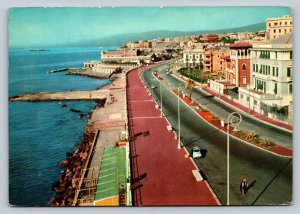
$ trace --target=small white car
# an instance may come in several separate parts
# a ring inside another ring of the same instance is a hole
[[[201,151],[199,147],[195,146],[194,148],[193,146],[192,153],[192,158],[195,159],[193,158],[198,158],[202,157]]]

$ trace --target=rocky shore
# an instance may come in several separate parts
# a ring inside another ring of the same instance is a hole
[[[53,198],[49,202],[49,206],[71,206],[75,195],[75,191],[78,184],[83,166],[85,165],[89,154],[92,147],[92,143],[96,133],[92,129],[88,129],[90,121],[89,120],[84,132],[81,143],[77,145],[77,149],[72,153],[66,153],[66,159],[60,162],[59,166],[64,169],[60,175],[59,180],[53,183],[51,189],[55,194]],[[99,108],[104,106],[105,101],[98,101],[96,108]],[[90,114],[90,119],[94,110]]]

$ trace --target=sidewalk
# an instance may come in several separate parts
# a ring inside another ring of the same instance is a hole
[[[221,131],[225,133],[227,133],[227,125],[223,126],[222,127],[221,122],[219,118],[214,118],[214,117],[209,111],[201,109],[201,106],[194,102],[192,104],[191,101],[187,96],[183,97],[181,94],[180,97],[188,107],[198,106],[199,108],[200,109],[194,110],[202,119],[207,120],[205,121]],[[288,157],[292,157],[293,153],[293,151],[292,150],[279,145],[276,145],[269,148],[266,148],[247,141],[232,134],[230,134],[232,138],[233,137],[237,138],[242,141],[246,143],[250,144],[258,148],[269,152],[280,156]],[[234,130],[233,126],[229,126],[229,130],[230,132]],[[173,90],[173,92],[177,97],[178,95],[177,90]]]
[[[248,115],[257,120],[275,127],[291,132],[293,131],[293,127],[292,126],[282,122],[275,120],[257,112],[252,111],[250,115]],[[223,102],[228,105],[233,107],[247,114],[249,113],[249,109],[246,107],[238,103],[231,100],[226,97],[221,95],[220,98],[218,93],[206,87],[203,87],[202,90],[203,91],[210,95],[212,95],[218,98]],[[177,72],[175,72],[172,74],[183,81],[180,74]]]
[[[156,104],[143,84],[139,76],[142,69],[138,68],[130,72],[127,77],[128,85],[127,93],[128,101],[128,112],[130,139],[132,182],[133,206],[140,206],[195,205],[221,205],[206,181],[202,180],[197,182],[192,171],[197,169],[191,159],[186,157],[186,153],[184,149],[177,149],[177,141],[173,132],[167,130],[168,122],[164,117],[160,117],[160,110],[155,108]]]

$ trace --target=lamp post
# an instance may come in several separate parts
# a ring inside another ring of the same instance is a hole
[[[184,83],[181,83],[179,84],[177,90],[178,88],[178,149],[181,149],[181,139],[180,141],[181,137],[181,133],[180,118],[180,101],[179,103],[180,95],[180,88],[181,90],[184,86]]]
[[[249,112],[248,112],[250,116],[251,112],[251,110],[250,106],[251,108],[250,104],[251,100],[250,95],[250,85],[248,86],[249,98]]]
[[[219,75],[219,99],[220,97],[220,88],[221,82],[220,84],[221,77]]]
[[[153,100],[154,98],[154,90],[153,79],[151,79],[151,85]]]
[[[161,117],[163,117],[163,103],[162,99],[163,99],[162,95],[161,82],[160,80],[160,100],[161,104],[160,102],[161,106],[160,104],[161,108]]]
[[[229,183],[230,177],[229,159],[230,150],[229,152],[229,126],[230,124],[234,124],[235,127],[239,125],[242,120],[242,116],[237,112],[233,112],[228,116],[227,121],[227,205],[231,204],[230,203],[229,192],[230,181]]]

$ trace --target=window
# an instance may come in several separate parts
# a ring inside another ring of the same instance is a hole
[[[281,33],[281,29],[279,29],[279,33]]]
[[[242,83],[244,84],[248,83],[246,81],[246,77],[242,77]]]
[[[246,64],[242,64],[242,70],[246,70]]]
[[[269,28],[271,25],[271,23],[269,23]]]
[[[274,94],[277,94],[277,83],[274,83]]]
[[[240,98],[243,99],[243,95],[241,94],[240,93]]]
[[[276,67],[276,77],[278,77],[278,69],[280,68]]]
[[[250,100],[250,97],[248,95],[247,97],[247,102],[251,101]]]
[[[253,66],[253,70],[255,73],[255,68],[256,68],[254,63]]]
[[[293,56],[292,55],[292,50],[290,53],[290,58],[291,60]]]
[[[276,29],[274,29],[274,33],[276,33]]]
[[[272,76],[275,76],[275,67],[273,66]]]
[[[288,67],[287,70],[287,77],[291,77],[291,67]]]
[[[254,100],[254,105],[257,105],[257,100]]]
[[[290,84],[289,85],[289,93],[292,94],[293,89],[292,86],[294,85]]]

